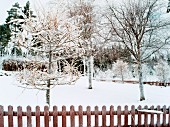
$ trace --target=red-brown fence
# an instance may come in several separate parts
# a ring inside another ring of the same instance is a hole
[[[162,83],[164,82],[144,82],[142,83],[151,85],[162,86],[170,86],[170,82]]]
[[[148,81],[146,82],[146,81],[142,83],[144,84],[152,85],[159,86],[170,86],[170,82],[167,82],[163,83],[165,82],[153,81]],[[139,83],[139,81],[131,80],[124,80],[125,83],[130,83],[135,84]],[[122,80],[110,80],[110,81],[115,82],[122,82]],[[99,81],[109,81],[109,80],[102,79]]]
[[[104,105],[100,111],[98,106],[96,106],[93,111],[90,106],[87,106],[85,110],[84,111],[82,106],[79,106],[77,110],[75,110],[74,106],[70,106],[69,112],[67,109],[66,111],[66,106],[62,106],[62,107],[61,111],[59,111],[57,106],[53,106],[53,107],[52,111],[49,111],[49,107],[45,106],[43,111],[41,111],[39,106],[36,107],[35,111],[32,111],[32,108],[28,105],[25,112],[24,112],[21,106],[17,107],[17,111],[13,111],[13,107],[12,106],[8,106],[8,111],[4,111],[4,107],[0,105],[0,127],[14,127],[14,122],[17,123],[15,126],[20,127],[24,127],[24,121],[27,127],[60,127],[89,127],[93,126],[98,127],[103,127],[126,126],[124,127],[131,126],[136,126],[140,127],[144,126],[146,127],[150,126],[165,127],[169,127],[170,125],[170,107],[166,108],[166,106],[161,107],[159,106],[158,105],[155,109],[152,105],[149,109],[146,105],[143,109],[142,106],[138,106],[135,110],[135,106],[128,107],[128,106],[123,107],[119,106],[115,108],[114,106],[110,106],[109,110],[106,109],[106,105],[105,107]],[[34,126],[33,125],[33,117],[34,119]],[[25,121],[22,119],[26,118]],[[162,111],[162,114],[161,112],[157,111]],[[16,121],[13,120],[15,119]]]

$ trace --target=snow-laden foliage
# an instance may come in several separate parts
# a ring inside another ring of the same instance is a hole
[[[165,82],[169,81],[169,77],[170,73],[169,72],[170,68],[167,62],[162,60],[160,60],[156,66],[155,68],[156,70],[156,74],[158,77],[158,78],[160,81],[165,83]]]
[[[128,63],[125,62],[121,60],[117,60],[115,64],[114,62],[113,68],[113,72],[116,73],[114,74],[121,78],[121,79],[123,83],[126,76],[127,76],[128,70]]]
[[[50,11],[44,10],[43,12],[37,11],[37,17],[29,17],[22,20],[18,19],[17,22],[22,22],[22,31],[17,32],[17,37],[19,45],[26,52],[35,56],[37,56],[42,59],[37,62],[44,64],[48,67],[47,70],[41,71],[35,68],[31,70],[24,70],[18,75],[18,79],[21,83],[26,85],[26,87],[29,87],[41,89],[49,89],[53,86],[58,85],[70,84],[78,79],[79,75],[77,68],[74,63],[76,62],[77,57],[81,56],[84,52],[82,48],[79,48],[78,39],[80,35],[78,28],[74,23],[72,19],[68,15],[68,10],[63,10],[55,9],[55,11],[52,7]],[[38,61],[35,58],[34,62]]]

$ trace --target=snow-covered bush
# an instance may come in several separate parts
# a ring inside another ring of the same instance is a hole
[[[124,78],[127,76],[128,70],[128,64],[127,63],[122,61],[123,60],[117,60],[115,64],[114,62],[113,69],[113,70],[115,74],[116,75],[121,78],[122,82],[124,82]]]
[[[170,74],[169,71],[170,68],[167,62],[162,60],[160,61],[159,61],[155,68],[156,68],[156,74],[159,80],[165,83],[166,82],[168,81],[169,75]]]

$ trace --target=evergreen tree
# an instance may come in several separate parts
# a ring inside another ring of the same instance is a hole
[[[10,25],[4,24],[2,25],[0,25],[0,52],[3,53],[5,52],[5,47],[7,46],[8,42],[9,41],[11,36],[11,32],[9,26]]]
[[[30,2],[28,0],[26,4],[24,7],[23,12],[26,16],[28,19],[29,15],[31,17],[35,17],[37,16],[33,15],[33,11],[31,11],[30,6]]]
[[[24,7],[20,7],[19,3],[15,3],[9,11],[7,11],[8,13],[8,17],[6,18],[5,31],[9,31],[7,32],[8,34],[7,39],[4,35],[3,36],[1,32],[0,34],[1,38],[0,42],[2,43],[3,47],[7,47],[8,49],[12,50],[10,54],[21,55],[21,50],[17,43],[18,43],[16,39],[17,37],[18,32],[22,32],[22,28],[21,26],[23,23],[15,21],[15,19],[22,19],[30,17],[28,16],[35,17],[33,14],[33,11],[31,11],[30,6],[30,2],[28,1]],[[6,40],[6,42],[2,42],[1,40]]]

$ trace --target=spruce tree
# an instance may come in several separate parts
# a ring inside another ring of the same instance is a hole
[[[10,42],[12,46],[13,44],[13,47],[9,49],[13,50],[11,52],[11,54],[20,55],[21,55],[21,50],[17,44],[16,37],[18,32],[21,31],[22,33],[22,29],[21,25],[24,23],[19,23],[13,20],[18,19],[22,19],[30,17],[28,16],[35,17],[33,14],[33,11],[31,11],[30,7],[30,3],[29,0],[23,8],[21,7],[20,6],[18,2],[14,4],[10,10],[6,12],[8,12],[8,17],[7,17],[5,22],[7,23],[3,25],[2,26],[1,30],[3,29],[2,33],[0,30],[0,42],[2,46],[3,44],[2,48],[0,47],[1,50],[3,48],[7,46],[9,47],[8,43],[9,44]],[[6,36],[2,34],[7,34]],[[6,40],[5,42],[1,40]],[[27,17],[24,17],[25,16]]]

